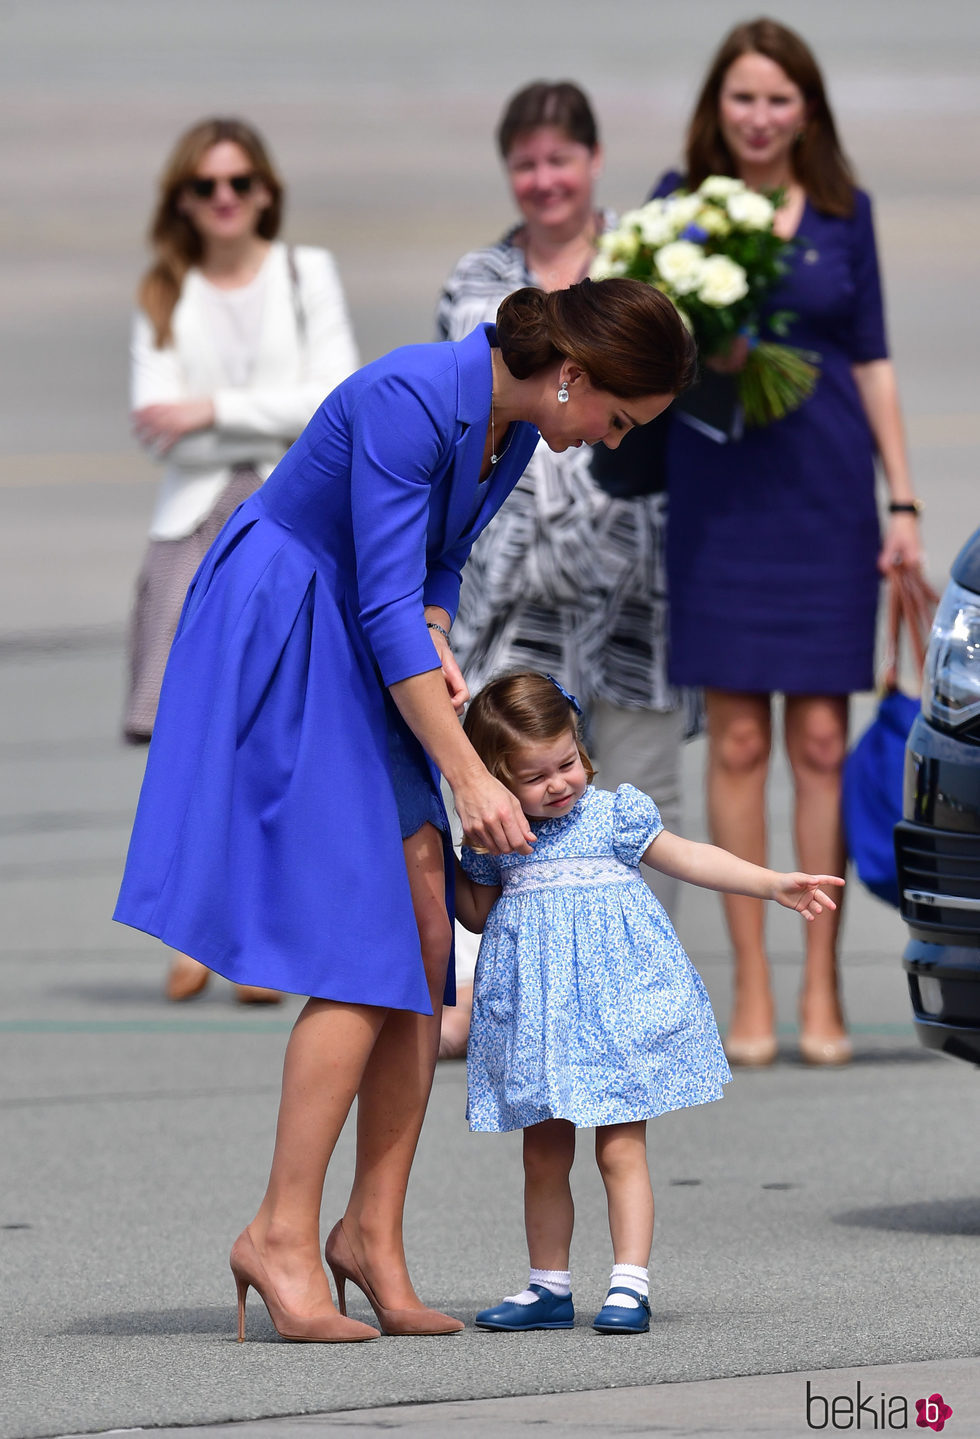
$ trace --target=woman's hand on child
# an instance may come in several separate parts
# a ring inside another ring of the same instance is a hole
[[[825,875],[812,875],[796,872],[775,875],[771,898],[786,907],[796,911],[809,922],[813,920],[825,909],[836,910],[837,905],[822,886],[843,886],[845,882],[841,877]]]
[[[515,796],[481,766],[480,770],[453,790],[455,806],[463,829],[465,843],[473,848],[494,854],[513,853],[530,854],[536,838]]]

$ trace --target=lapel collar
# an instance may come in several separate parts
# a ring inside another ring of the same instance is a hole
[[[473,528],[480,468],[490,415],[492,381],[490,341],[496,337],[493,325],[481,325],[454,346],[458,374],[457,421],[464,428],[455,446],[446,521],[447,540],[452,544]],[[489,477],[483,488],[488,492],[493,485]]]

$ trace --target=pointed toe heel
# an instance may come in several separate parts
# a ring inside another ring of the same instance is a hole
[[[723,1043],[724,1051],[730,1065],[741,1067],[766,1067],[773,1064],[777,1056],[777,1041],[774,1035],[765,1035],[760,1037],[742,1039],[731,1037],[726,1038]]]
[[[804,1063],[813,1066],[841,1066],[850,1063],[853,1057],[853,1048],[850,1038],[846,1035],[823,1039],[804,1032],[799,1035],[799,1048],[800,1056]]]
[[[348,1280],[363,1292],[375,1314],[382,1332],[389,1336],[427,1336],[446,1335],[459,1332],[465,1327],[462,1321],[438,1311],[421,1305],[416,1309],[389,1309],[379,1303],[357,1260],[341,1220],[332,1229],[325,1244],[324,1257],[333,1276],[338,1298],[338,1308],[341,1315],[346,1315],[346,1284]]]
[[[333,1312],[317,1316],[303,1316],[291,1313],[281,1303],[262,1261],[246,1228],[235,1242],[230,1255],[230,1265],[236,1284],[238,1304],[238,1343],[245,1342],[246,1299],[249,1288],[254,1288],[264,1303],[272,1323],[281,1338],[296,1342],[361,1342],[379,1337],[377,1329]]]

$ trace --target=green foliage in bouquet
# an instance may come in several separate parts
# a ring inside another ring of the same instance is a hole
[[[660,289],[678,306],[705,356],[724,355],[740,335],[748,338],[750,349],[744,368],[734,377],[747,425],[764,426],[796,409],[813,391],[818,377],[817,356],[778,342],[758,340],[761,303],[782,277],[795,242],[782,239],[773,232],[773,219],[783,193],[759,194],[731,176],[708,176],[694,193],[680,190],[623,215],[618,227],[601,235],[592,275],[596,279],[616,275],[639,279]],[[784,335],[794,315],[783,310],[768,317],[767,326],[775,335]]]

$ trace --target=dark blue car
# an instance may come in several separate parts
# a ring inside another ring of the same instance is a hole
[[[925,1046],[980,1064],[980,530],[976,531],[955,561],[934,622],[925,667],[921,711],[910,732],[906,752],[903,816],[895,832],[901,911],[911,935],[903,957],[918,1037]]]

